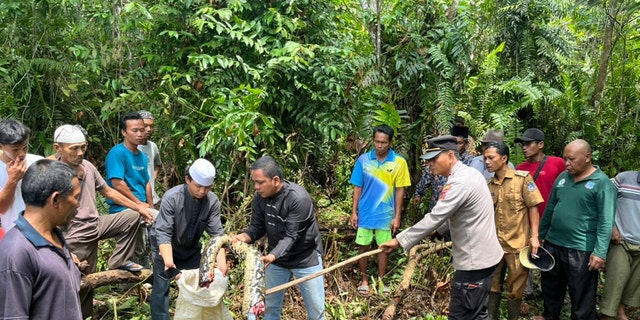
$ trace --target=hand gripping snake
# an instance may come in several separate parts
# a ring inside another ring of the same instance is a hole
[[[201,259],[199,274],[199,285],[207,288],[214,279],[214,271],[217,254],[223,246],[231,248],[233,253],[239,258],[244,259],[245,265],[244,276],[243,313],[246,314],[249,320],[256,319],[256,317],[264,312],[265,285],[264,272],[264,266],[260,259],[260,253],[252,246],[240,241],[233,242],[233,238],[227,235],[210,238],[206,246]]]

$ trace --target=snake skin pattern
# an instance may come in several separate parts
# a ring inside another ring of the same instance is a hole
[[[199,285],[202,287],[208,287],[214,279],[214,273],[216,258],[219,251],[223,246],[232,249],[231,251],[240,259],[244,259],[245,265],[244,275],[243,314],[246,314],[248,319],[256,319],[256,317],[264,312],[265,285],[264,272],[264,266],[260,259],[260,253],[252,246],[240,241],[233,242],[233,238],[227,235],[210,238],[204,250],[201,260],[199,274],[200,278]]]

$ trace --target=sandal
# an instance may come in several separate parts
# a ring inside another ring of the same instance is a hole
[[[389,287],[385,286],[383,288],[383,294],[385,295],[389,295],[391,292]]]
[[[131,272],[138,272],[142,270],[143,268],[143,266],[133,262],[129,262],[124,265],[120,267],[118,267],[118,269],[125,270]]]
[[[370,290],[368,285],[360,285],[357,289],[358,293],[361,295],[368,295]]]

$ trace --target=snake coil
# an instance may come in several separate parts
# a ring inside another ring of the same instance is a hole
[[[265,284],[264,273],[264,266],[260,258],[260,253],[252,246],[240,241],[233,242],[232,236],[224,235],[210,238],[206,246],[201,259],[199,274],[199,285],[207,288],[214,279],[215,262],[219,251],[223,246],[229,248],[239,259],[244,259],[245,265],[243,280],[244,281],[243,304],[243,314],[247,315],[248,319],[253,319],[264,312]]]

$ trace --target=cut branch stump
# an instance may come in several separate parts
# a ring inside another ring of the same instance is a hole
[[[393,294],[393,296],[382,317],[383,320],[392,320],[395,315],[397,306],[402,299],[406,291],[409,287],[411,283],[411,279],[414,273],[417,263],[425,257],[429,255],[444,249],[451,248],[452,244],[451,242],[432,243],[417,245],[412,248],[409,253],[409,261],[404,271],[402,279],[398,287]],[[420,254],[417,250],[421,250]],[[427,249],[423,251],[422,249]]]

